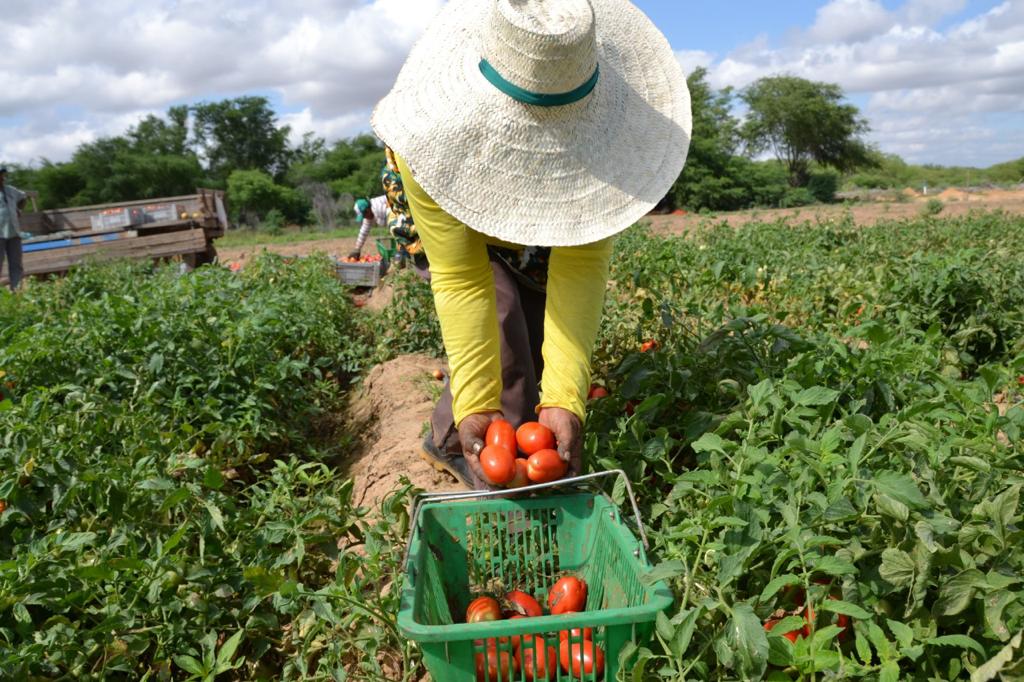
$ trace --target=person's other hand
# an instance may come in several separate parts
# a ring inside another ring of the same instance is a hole
[[[477,490],[493,490],[497,488],[490,485],[484,476],[479,459],[479,455],[485,445],[486,432],[492,421],[503,418],[502,412],[487,412],[470,415],[464,418],[458,427],[458,433],[464,456],[475,479],[474,483]]]
[[[348,254],[348,258],[351,258],[358,259],[362,256],[360,250],[353,250]]]
[[[580,419],[570,411],[555,407],[540,409],[538,421],[553,432],[557,443],[557,448],[562,459],[568,463],[567,476],[578,476],[582,470],[582,425]]]

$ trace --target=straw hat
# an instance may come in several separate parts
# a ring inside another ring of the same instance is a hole
[[[481,233],[513,243],[540,246],[569,246],[591,243],[620,232],[642,217],[664,197],[684,166],[691,134],[690,100],[684,73],[665,37],[642,12],[627,0],[450,0],[413,49],[391,92],[378,104],[371,121],[376,134],[406,161],[418,183],[446,212]]]

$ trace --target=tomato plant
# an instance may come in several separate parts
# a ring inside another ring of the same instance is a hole
[[[554,449],[556,444],[553,432],[547,427],[536,422],[528,422],[521,425],[516,432],[516,439],[519,449],[527,455],[531,455],[539,451],[547,449]]]

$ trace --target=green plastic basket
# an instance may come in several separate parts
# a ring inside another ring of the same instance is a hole
[[[469,682],[487,679],[505,682],[528,682],[525,669],[501,673],[495,660],[496,678],[477,674],[478,663],[486,670],[496,655],[483,642],[498,641],[497,656],[513,657],[513,646],[503,639],[526,634],[544,636],[545,646],[555,648],[557,673],[537,679],[598,681],[615,679],[622,662],[618,659],[626,643],[644,644],[650,638],[657,614],[668,608],[674,599],[665,582],[646,583],[641,577],[649,566],[643,544],[625,524],[616,505],[604,495],[578,491],[532,498],[500,499],[509,495],[507,491],[491,493],[465,493],[445,496],[429,495],[415,508],[398,626],[402,634],[421,646],[426,667],[436,682]],[[460,622],[470,601],[483,593],[499,596],[512,589],[527,591],[545,605],[548,588],[562,575],[576,575],[588,583],[587,609],[583,613],[468,624]],[[593,642],[605,652],[605,673],[575,676],[558,666],[559,632],[593,627]],[[643,531],[631,489],[622,472],[608,472],[560,482],[578,483],[608,475],[621,475],[632,502],[641,539]],[[549,490],[557,484],[548,484],[519,491]],[[544,660],[545,652],[531,654]]]

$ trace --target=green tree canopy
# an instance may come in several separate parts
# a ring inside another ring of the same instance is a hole
[[[859,167],[873,165],[871,149],[861,138],[870,128],[856,106],[843,103],[844,94],[839,85],[813,81],[791,76],[774,76],[760,79],[743,91],[741,97],[749,109],[748,116],[742,128],[743,136],[752,155],[770,150],[788,168],[790,184],[795,187],[805,187],[810,179],[812,163],[831,167],[841,172],[848,172]]]
[[[289,126],[278,127],[275,114],[266,97],[247,96],[215,102],[200,104],[192,107],[195,140],[205,159],[211,176],[223,181],[235,170],[258,170],[266,172],[278,179],[282,178],[288,168],[290,152],[288,142]]]

